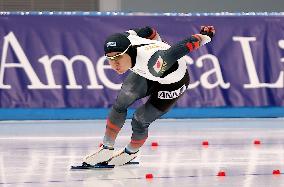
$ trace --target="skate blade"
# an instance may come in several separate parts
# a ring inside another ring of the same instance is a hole
[[[108,165],[108,163],[107,162],[99,163],[94,165],[88,164],[84,162],[83,161],[82,165],[76,166],[71,166],[71,169],[74,170],[89,170],[104,169],[112,169],[116,166],[114,165]],[[125,164],[123,165],[137,165],[140,163],[136,161],[131,161]]]
[[[140,163],[137,161],[131,161],[125,164],[123,165],[138,165]]]
[[[103,169],[113,169],[114,167],[114,165],[109,165],[105,162],[96,164],[94,165],[88,164],[84,162],[83,161],[82,165],[78,166],[71,166],[71,169],[74,170],[86,170],[90,169],[88,170]]]

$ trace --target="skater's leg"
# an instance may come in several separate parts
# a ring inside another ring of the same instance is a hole
[[[132,131],[131,142],[127,145],[126,150],[133,153],[137,152],[139,149],[144,143],[148,137],[148,128],[151,123],[167,112],[159,110],[155,107],[149,102],[146,103],[146,104],[137,109],[133,116],[131,124],[132,126]]]
[[[170,109],[183,94],[188,84],[189,80],[187,72],[183,79],[178,82],[169,85],[153,84],[149,90],[152,91],[149,100],[145,104],[138,108],[134,114],[131,124],[132,126],[132,135],[130,143],[123,149],[117,153],[110,159],[109,164],[116,165],[123,165],[128,162],[132,160],[137,156],[139,149],[145,142],[148,136],[148,128],[151,123],[162,116],[163,114],[167,113]],[[164,91],[176,93],[174,98],[166,99],[159,97],[159,93]]]
[[[148,102],[146,104],[137,109],[133,116],[132,123],[131,122],[133,132],[132,134],[131,141],[127,146],[127,147],[123,149],[118,152],[110,159],[109,164],[112,165],[123,165],[129,162],[137,157],[139,148],[143,145],[148,136],[148,128],[151,123],[165,113],[164,112],[160,111],[153,106],[153,105]]]
[[[107,120],[106,129],[103,141],[103,144],[110,147],[113,147],[116,138],[119,132],[123,126],[124,125],[127,113],[127,109],[132,103],[141,98],[146,96],[147,88],[147,83],[146,79],[140,76],[133,73],[132,73],[128,75],[128,76],[125,80],[116,101],[111,109]]]
[[[106,128],[102,146],[98,150],[84,158],[84,162],[91,164],[95,164],[109,160],[113,155],[113,146],[115,142],[117,135],[124,124],[126,118],[127,108],[135,101],[140,98],[145,97],[147,90],[147,83],[146,79],[133,73],[130,73],[124,82],[120,92],[113,107],[112,107],[107,120]]]
[[[137,152],[142,145],[143,145],[146,140],[148,136],[148,128],[151,123],[169,111],[174,105],[177,101],[182,95],[186,89],[189,83],[189,77],[187,72],[184,77],[178,82],[172,84],[166,85],[159,84],[155,86],[157,90],[154,90],[146,104],[137,109],[137,111],[135,112],[131,123],[133,132],[132,134],[131,141],[126,148],[129,152]],[[169,92],[173,92],[177,93],[176,97],[170,98],[171,99],[166,99],[159,97],[159,93],[164,91]]]

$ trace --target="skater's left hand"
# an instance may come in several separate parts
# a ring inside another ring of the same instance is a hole
[[[201,26],[200,34],[209,36],[211,39],[213,38],[215,34],[215,30],[214,26]]]

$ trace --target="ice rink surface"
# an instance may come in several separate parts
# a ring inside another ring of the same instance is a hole
[[[184,186],[201,187],[227,186],[232,187],[284,187],[284,119],[195,119],[179,120],[169,119],[156,121],[150,126],[149,137],[138,157],[139,165],[123,166],[108,170],[70,170],[70,165],[80,164],[83,156],[97,149],[104,133],[105,121],[26,121],[0,122],[0,186],[10,186],[14,187],[21,186],[81,187],[106,187],[110,186],[119,187],[140,187],[151,186],[180,187]],[[130,139],[131,132],[130,121],[127,121],[117,140],[115,148],[123,148]],[[153,174],[153,179],[146,179],[145,174]],[[279,170],[282,174],[276,175],[272,174],[273,170]],[[226,176],[217,176],[219,171],[224,171]],[[152,142],[158,142],[159,146],[155,147],[150,146]],[[208,141],[208,146],[201,145],[203,141]],[[254,144],[254,140],[260,140],[260,145]]]

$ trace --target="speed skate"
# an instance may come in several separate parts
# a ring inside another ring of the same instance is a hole
[[[137,156],[138,152],[134,153],[131,153],[127,152],[125,148],[113,154],[114,150],[110,149],[105,146],[101,146],[98,151],[85,157],[83,162],[82,165],[78,166],[71,166],[71,169],[111,169],[115,167],[116,166],[139,164],[139,162],[135,162],[133,161]]]

